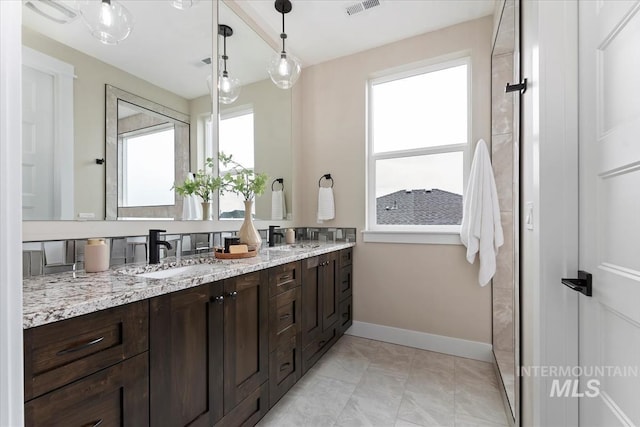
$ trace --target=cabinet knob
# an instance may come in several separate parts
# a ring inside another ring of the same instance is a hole
[[[222,295],[218,295],[220,296],[217,296],[213,298],[215,302],[220,303],[218,304],[222,304],[224,301],[224,296]]]
[[[228,298],[229,296],[230,298],[235,300],[238,294],[237,291],[232,291],[227,294]]]

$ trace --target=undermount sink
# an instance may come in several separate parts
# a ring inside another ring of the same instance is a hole
[[[161,279],[168,278],[183,274],[191,274],[209,271],[213,268],[211,264],[197,264],[195,265],[190,265],[181,267],[177,267],[160,270],[146,273],[135,274],[135,276],[140,277],[156,279]]]
[[[292,244],[288,245],[278,246],[269,247],[268,250],[273,251],[296,251],[306,249],[318,248],[321,245],[317,244]]]

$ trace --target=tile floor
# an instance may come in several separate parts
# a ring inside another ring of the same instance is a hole
[[[488,363],[376,341],[344,335],[323,357],[272,409],[257,426],[264,427],[386,426],[395,427],[438,426],[481,426],[485,427],[506,426],[507,422],[493,366]]]

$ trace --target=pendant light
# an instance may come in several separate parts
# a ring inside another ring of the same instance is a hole
[[[223,63],[223,68],[222,73],[219,73],[218,80],[218,86],[219,102],[223,104],[232,104],[239,96],[241,87],[239,79],[229,76],[227,69],[227,61],[228,57],[226,51],[226,39],[234,34],[232,28],[226,25],[220,24],[218,27],[218,35],[223,36],[223,53],[222,57]]]
[[[282,14],[282,32],[280,36],[282,40],[282,51],[274,55],[270,61],[267,70],[272,80],[276,86],[282,89],[289,89],[296,83],[301,71],[301,65],[299,60],[292,55],[287,53],[285,49],[285,41],[287,37],[285,30],[285,14],[292,10],[292,5],[290,0],[275,0],[275,9]]]
[[[126,39],[131,33],[134,23],[133,15],[121,4],[115,0],[81,0],[78,3],[80,13],[93,36],[103,43],[109,45],[114,45],[119,43]]]
[[[200,1],[198,0],[173,0],[172,2],[172,6],[177,9],[181,10],[185,10],[190,8]]]

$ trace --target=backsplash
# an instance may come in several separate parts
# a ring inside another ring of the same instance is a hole
[[[36,276],[84,269],[84,248],[88,239],[72,239],[66,240],[23,242],[23,277]],[[236,235],[237,231],[221,232],[177,234],[168,233],[161,235],[162,239],[171,243],[172,249],[168,250],[161,248],[161,257],[185,256],[212,251],[213,247],[224,246],[224,237],[232,237]],[[132,236],[114,237],[105,239],[110,248],[110,266],[147,262],[147,235],[142,236]],[[356,228],[295,227],[296,241],[343,242],[356,242]],[[263,241],[263,245],[267,245],[267,230],[259,230]],[[276,243],[285,242],[280,236],[276,236]]]

